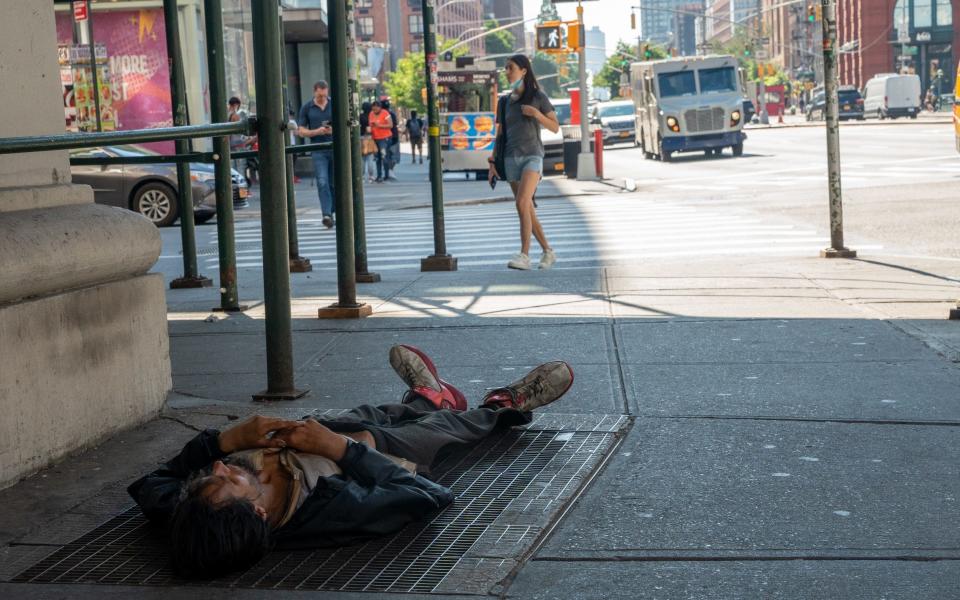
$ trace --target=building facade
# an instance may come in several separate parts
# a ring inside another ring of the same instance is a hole
[[[704,2],[689,2],[678,7],[678,11],[674,16],[674,22],[673,27],[675,43],[674,47],[677,53],[682,56],[695,56],[698,52],[698,46],[701,42],[699,24],[704,14]]]
[[[494,21],[499,25],[505,25],[508,23],[515,22],[517,23],[507,30],[514,36],[515,46],[518,50],[524,42],[524,18],[523,0],[483,0],[484,16],[484,20],[489,19]]]
[[[594,74],[598,73],[604,66],[606,59],[606,35],[597,25],[585,31],[586,61],[587,70]]]
[[[676,47],[676,40],[677,32],[675,28],[676,17],[682,6],[692,4],[691,0],[647,0],[640,4],[640,26],[643,39],[668,47]]]
[[[704,27],[706,42],[713,44],[723,44],[730,40],[733,36],[734,32],[732,14],[731,10],[732,0],[707,0],[705,7]]]
[[[483,20],[483,0],[460,0],[444,4],[440,4],[436,16],[438,34],[447,40],[465,40],[482,33],[484,29]],[[468,53],[473,56],[485,56],[485,43],[483,38],[478,38],[468,43]],[[416,3],[419,8],[420,0],[404,0],[408,4]]]

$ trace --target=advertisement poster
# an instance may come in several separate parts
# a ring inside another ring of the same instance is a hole
[[[126,130],[172,126],[172,113],[163,16],[160,8],[144,9],[108,11],[98,10],[92,14],[93,37],[97,46],[98,64],[98,82],[101,94],[101,120],[106,131],[107,120],[116,130]],[[85,54],[86,66],[75,63],[73,54],[83,52],[82,47],[72,49],[72,12],[58,12],[56,16],[57,35],[61,60],[61,81],[64,85],[65,113],[68,123],[72,117],[74,127],[80,128],[82,123],[94,123],[91,130],[95,130],[89,54]],[[158,151],[173,151],[172,141],[148,145]],[[65,68],[64,57],[70,62],[70,68]]]
[[[59,46],[58,53],[63,90],[66,125],[68,131],[97,131],[95,92],[90,67],[90,46],[75,46]],[[98,44],[96,48],[96,58],[97,82],[100,99],[100,124],[102,131],[112,131],[116,129],[115,112],[113,106],[112,82],[107,62],[105,46]]]
[[[451,113],[446,115],[447,121],[448,148],[452,150],[492,150],[494,146],[494,112],[482,112],[480,113]]]

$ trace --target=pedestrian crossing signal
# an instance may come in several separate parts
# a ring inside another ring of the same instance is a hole
[[[562,25],[559,23],[549,23],[551,24],[538,25],[536,29],[537,49],[549,52],[551,51],[556,52],[564,50]]]

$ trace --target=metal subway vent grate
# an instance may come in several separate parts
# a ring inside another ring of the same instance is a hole
[[[380,592],[485,594],[508,574],[613,447],[619,430],[627,425],[626,417],[602,415],[548,415],[540,415],[528,429],[508,431],[462,453],[450,457],[435,470],[439,481],[453,490],[457,499],[450,507],[389,537],[350,547],[305,551],[275,551],[246,572],[227,578],[188,585],[266,589]],[[162,533],[132,508],[56,551],[15,577],[13,582],[112,584],[165,586],[186,584],[172,574]]]

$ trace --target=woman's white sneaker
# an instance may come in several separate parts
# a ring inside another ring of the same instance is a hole
[[[529,256],[523,253],[517,253],[508,263],[508,267],[512,269],[525,270],[531,270],[531,264]]]
[[[543,270],[550,269],[556,261],[556,257],[555,253],[553,249],[549,249],[544,251],[541,257],[539,264],[539,269]]]

